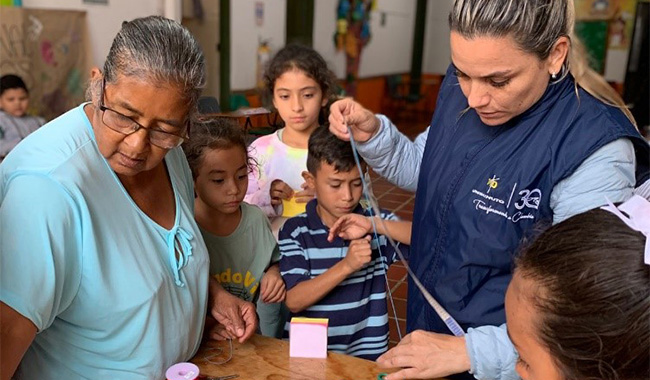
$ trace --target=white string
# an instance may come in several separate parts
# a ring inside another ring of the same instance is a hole
[[[386,237],[395,250],[410,276],[426,300],[449,329],[455,336],[464,336],[464,331],[454,318],[444,309],[426,289],[411,269],[401,251],[390,235],[386,233]],[[366,191],[366,198],[375,213],[379,218],[380,222],[385,231],[387,231],[385,223],[381,216],[380,210],[378,204],[374,199],[374,194],[369,193],[371,191],[365,180],[359,159],[356,144],[350,127],[346,124],[353,152],[354,159],[360,173],[364,191]],[[370,217],[371,222],[375,236],[378,236],[375,220],[375,218]],[[393,302],[392,295],[389,291],[389,296],[393,305],[394,314],[396,314]],[[395,315],[396,322],[399,330],[399,324]],[[401,341],[401,333],[399,332],[400,338]],[[387,274],[385,274],[387,282]]]

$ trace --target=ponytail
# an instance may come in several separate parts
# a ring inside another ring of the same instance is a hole
[[[636,128],[637,124],[633,116],[621,97],[605,80],[601,75],[596,72],[589,66],[587,58],[588,54],[583,44],[574,32],[575,18],[575,7],[572,0],[568,0],[567,5],[567,24],[571,40],[568,60],[566,64],[575,80],[576,86],[579,86],[597,99],[608,105],[619,108]]]

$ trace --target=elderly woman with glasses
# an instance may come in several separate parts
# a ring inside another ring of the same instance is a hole
[[[254,306],[226,293],[208,274],[210,259],[193,216],[193,193],[191,172],[179,145],[185,140],[205,77],[204,57],[196,41],[186,29],[174,22],[156,16],[126,22],[115,38],[102,71],[93,68],[88,92],[90,101],[60,116],[23,141],[0,166],[0,349],[0,378],[113,378],[144,379],[163,378],[166,367],[189,358],[198,350],[207,313],[215,317],[234,337],[244,341],[257,329]]]

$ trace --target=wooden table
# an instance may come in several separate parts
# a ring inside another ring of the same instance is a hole
[[[256,335],[243,344],[233,341],[233,350],[232,359],[227,363],[219,365],[210,363],[203,358],[215,353],[214,347],[222,348],[225,352],[211,359],[216,362],[227,358],[229,347],[227,342],[208,341],[203,344],[196,355],[191,361],[199,367],[202,375],[209,376],[224,376],[238,374],[237,380],[259,379],[272,380],[290,379],[299,380],[376,380],[379,373],[388,373],[396,371],[381,368],[373,362],[355,357],[330,352],[327,359],[289,358],[289,342]]]
[[[206,119],[217,118],[225,118],[236,119],[241,126],[247,131],[253,128],[253,119],[259,120],[260,117],[265,117],[267,126],[274,128],[277,123],[278,114],[262,107],[255,108],[247,108],[225,113],[200,114],[200,118]],[[255,127],[260,127],[259,121]]]

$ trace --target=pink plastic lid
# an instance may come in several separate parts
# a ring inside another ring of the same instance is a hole
[[[199,375],[199,368],[195,364],[191,363],[184,362],[175,364],[169,368],[166,372],[166,380],[196,380]]]

